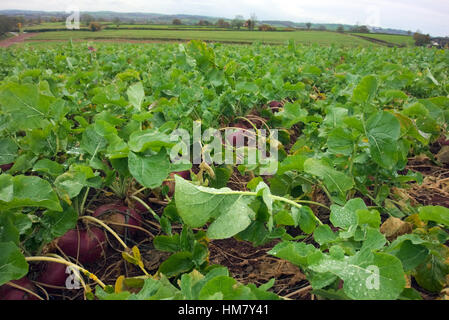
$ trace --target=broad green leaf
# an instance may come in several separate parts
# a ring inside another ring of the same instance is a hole
[[[398,160],[398,146],[396,141],[399,139],[400,133],[400,125],[399,120],[390,113],[383,111],[375,114],[368,119],[366,123],[366,131],[365,133],[368,138],[370,149],[372,159],[381,167],[389,169],[393,168],[396,164]]]
[[[220,276],[212,279],[205,284],[201,290],[199,294],[199,299],[204,299],[208,300],[214,297],[220,297],[220,300],[247,300],[255,298],[251,291],[248,287],[244,286],[231,277],[225,276]]]
[[[386,252],[395,256],[400,259],[404,268],[404,271],[408,272],[412,270],[425,261],[429,254],[429,250],[423,245],[419,244],[414,244],[409,240],[405,240],[400,243],[400,245],[396,245],[391,249]]]
[[[16,280],[20,279],[25,276],[28,272],[28,264],[25,259],[19,248],[12,242],[0,242],[0,286],[12,280]]]
[[[308,158],[304,163],[304,172],[317,176],[322,179],[324,183],[330,192],[336,192],[343,195],[347,191],[353,188],[354,184],[352,179],[347,175],[332,168],[323,162],[323,161],[312,158]]]
[[[268,253],[274,256],[291,262],[299,267],[304,268],[308,266],[308,257],[320,250],[318,250],[312,245],[301,242],[281,242],[271,249]]]
[[[42,216],[40,221],[43,228],[39,230],[39,234],[41,234],[43,241],[48,242],[52,241],[52,240],[65,234],[69,230],[75,227],[78,219],[78,213],[71,207],[66,206],[65,204],[63,212],[49,211],[45,211]]]
[[[94,156],[98,154],[100,152],[105,150],[107,146],[108,142],[106,138],[98,133],[95,129],[95,125],[90,125],[92,126],[87,127],[82,136],[80,147],[91,155]]]
[[[182,273],[187,272],[194,267],[193,257],[191,252],[179,252],[172,255],[161,264],[158,271],[168,277],[176,276]]]
[[[351,133],[348,131],[338,126],[329,133],[327,143],[329,152],[335,154],[351,155],[353,151],[354,147],[354,141]]]
[[[14,162],[14,161],[17,156],[18,147],[11,138],[2,138],[4,139],[0,139],[0,165],[7,164]]]
[[[255,213],[248,205],[252,199],[250,197],[237,194],[228,188],[214,189],[194,185],[176,175],[175,178],[175,196],[176,206],[181,217],[185,223],[191,227],[201,227],[213,218],[215,221],[210,225],[207,233],[209,238],[218,239],[230,237],[246,229],[255,217]]]
[[[369,75],[361,79],[361,80],[354,90],[352,98],[354,102],[362,104],[368,102],[373,98],[376,93],[378,86],[377,80],[375,76]]]
[[[393,300],[398,298],[405,286],[405,277],[400,260],[391,255],[383,253],[373,253],[367,256],[365,254],[361,259],[358,255],[341,260],[337,260],[324,255],[319,262],[310,266],[310,269],[316,272],[330,272],[336,275],[344,281],[343,288],[346,295],[352,299],[363,300]]]
[[[179,236],[179,234],[176,234],[172,236],[160,235],[155,237],[153,241],[153,244],[156,249],[162,251],[170,252],[174,252],[181,251],[180,241]]]
[[[9,173],[11,174],[24,173],[26,172],[33,167],[33,165],[37,159],[37,156],[30,152],[25,152],[27,153],[23,153],[16,158],[14,162],[14,165],[10,168]]]
[[[157,150],[163,147],[172,147],[175,143],[170,140],[170,136],[156,130],[152,129],[142,131],[138,131],[131,134],[128,144],[131,151],[136,152],[142,152],[150,148]]]
[[[56,178],[54,184],[58,193],[60,197],[68,203],[70,203],[69,199],[76,197],[81,191],[83,187],[89,186],[89,179],[94,178],[95,176],[91,168],[87,166],[81,165],[72,165],[70,169],[66,172]]]
[[[142,103],[145,96],[143,86],[141,82],[137,82],[129,87],[127,91],[128,99],[131,104],[134,108],[135,111],[140,112],[141,110]]]
[[[447,283],[446,277],[449,273],[449,265],[445,261],[435,254],[430,254],[427,258],[422,264],[417,267],[415,273],[414,271],[414,276],[419,286],[429,291],[437,293],[441,291]]]
[[[426,207],[421,207],[419,210],[419,216],[421,220],[428,221],[433,221],[446,226],[447,227],[449,227],[449,209],[445,207],[441,206],[424,206]]]
[[[359,209],[356,212],[358,219],[358,224],[361,226],[365,225],[365,224],[373,228],[379,228],[381,221],[380,213],[377,210]]]
[[[60,205],[58,197],[47,181],[35,176],[25,176],[23,175],[13,176],[6,174],[2,174],[0,177],[0,208],[4,208],[35,207],[45,208],[56,211],[61,211],[62,209]]]
[[[3,242],[12,242],[17,245],[19,245],[20,236],[19,231],[16,227],[13,220],[14,216],[13,216],[12,212],[2,212],[0,215],[0,243]]]
[[[62,165],[54,161],[45,158],[36,162],[32,169],[33,171],[45,173],[51,176],[56,177],[62,174],[63,174],[64,168]]]
[[[332,231],[329,225],[324,224],[317,227],[313,235],[314,239],[318,244],[322,245],[336,240],[337,238],[337,234]]]
[[[307,158],[305,155],[299,154],[295,154],[297,155],[290,155],[279,164],[279,168],[277,172],[277,175],[281,175],[288,171],[293,170],[300,172],[304,171],[304,163]]]
[[[129,170],[133,177],[141,184],[145,187],[150,188],[154,188],[159,187],[162,183],[167,177],[171,171],[171,167],[170,160],[164,148],[158,154],[152,155],[143,155],[133,152],[129,152],[128,158],[128,162]]]
[[[287,129],[289,129],[295,124],[301,121],[307,116],[308,112],[304,109],[302,109],[299,103],[288,103],[284,105],[284,109],[274,115],[282,117],[282,126]]]
[[[291,207],[292,215],[295,218],[297,226],[299,224],[300,227],[303,232],[307,234],[310,234],[315,230],[316,226],[316,220],[315,215],[309,207],[303,206],[301,208]]]
[[[256,188],[256,192],[257,192],[259,196],[262,196],[263,201],[267,209],[269,215],[269,219],[267,225],[270,232],[272,231],[273,225],[273,200],[271,196],[270,188],[264,182],[260,182],[257,186]],[[249,226],[250,220],[247,220]],[[249,216],[252,213],[248,212]]]
[[[330,219],[331,223],[335,226],[343,229],[347,229],[352,226],[357,225],[358,221],[358,217],[356,211],[359,210],[368,210],[364,202],[361,198],[355,198],[350,200],[346,203],[344,207],[336,205],[331,205],[331,210]]]
[[[9,113],[13,119],[15,124],[20,128],[25,128],[32,129],[41,127],[43,121],[48,113],[50,104],[53,102],[54,98],[39,94],[38,87],[33,84],[23,84],[9,83],[0,88],[0,103],[3,111]]]

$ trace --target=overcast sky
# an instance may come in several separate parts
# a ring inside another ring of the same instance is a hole
[[[0,9],[13,9],[59,11],[64,11],[71,5],[75,5],[82,11],[94,11],[145,12],[173,14],[191,14],[215,16],[231,18],[238,14],[249,17],[251,13],[255,13],[259,20],[290,20],[296,22],[312,22],[335,23],[370,25],[416,31],[417,29],[435,36],[449,36],[449,0],[398,0],[394,1],[376,0],[359,0],[355,1],[345,0],[217,0],[97,0],[21,0],[0,0]]]

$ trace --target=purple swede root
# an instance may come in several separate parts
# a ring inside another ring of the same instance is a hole
[[[5,172],[9,170],[14,164],[15,163],[8,163],[10,164],[6,164],[0,165],[0,170],[1,168],[2,172]]]
[[[114,225],[114,223],[121,224],[125,224],[140,227],[142,224],[142,217],[134,209],[124,206],[120,204],[113,204],[106,204],[98,207],[92,215],[94,217],[102,220],[107,223],[111,223],[111,228],[115,231],[121,235],[125,235],[126,226],[118,225]],[[129,226],[128,231],[129,235],[134,235],[138,229],[130,227]]]
[[[40,274],[37,279],[37,283],[38,282],[44,285],[59,287],[64,287],[66,283],[66,280],[69,275],[66,272],[67,266],[63,264],[54,262],[47,262],[43,264],[42,270]]]
[[[6,284],[0,287],[0,300],[39,300],[37,297],[27,292],[11,286]],[[36,287],[34,285],[27,277],[23,277],[22,279],[10,281],[13,283],[24,288],[34,292],[36,291]]]
[[[174,180],[172,181],[164,181],[162,185],[168,187],[168,193],[167,193],[169,197],[172,197],[175,191],[175,185],[174,176],[177,175],[181,177],[186,180],[191,180],[190,172],[191,171],[188,170],[184,171],[174,172],[170,173],[170,180]]]
[[[82,263],[92,263],[97,261],[102,258],[106,245],[106,237],[104,231],[96,227],[92,227],[85,230],[71,229],[64,235],[57,240],[57,244],[66,255],[79,260]]]

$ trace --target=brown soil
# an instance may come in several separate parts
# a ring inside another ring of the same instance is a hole
[[[0,41],[0,47],[2,47],[6,48],[14,44],[23,42],[27,39],[28,39],[37,35],[39,33],[22,33],[20,35],[8,38],[4,40]]]
[[[274,257],[267,253],[274,246],[276,241],[259,247],[254,247],[251,243],[244,241],[239,241],[233,238],[229,239],[212,241],[209,245],[210,253],[210,264],[217,264],[225,266],[229,269],[230,275],[240,282],[246,284],[253,283],[259,286],[267,282],[274,277],[277,280],[271,290],[281,296],[289,295],[288,298],[299,299],[305,299],[308,294],[309,296],[308,283],[304,274],[302,274],[299,268],[288,262]],[[300,291],[297,290],[304,289]]]

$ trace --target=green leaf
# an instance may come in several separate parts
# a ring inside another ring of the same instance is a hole
[[[345,174],[334,169],[327,165],[324,161],[312,158],[308,158],[304,163],[304,172],[317,176],[322,179],[324,183],[330,192],[336,192],[343,196],[347,191],[353,188],[354,184],[353,180]]]
[[[36,172],[40,172],[45,173],[51,176],[56,177],[64,173],[64,167],[60,164],[54,161],[47,159],[43,159],[36,162],[32,170]]]
[[[283,110],[275,114],[275,116],[278,116],[282,117],[282,127],[289,129],[295,124],[303,120],[307,116],[308,112],[304,109],[302,109],[298,101],[294,103],[289,103],[285,104]]]
[[[2,138],[4,139],[0,139],[0,165],[7,164],[14,162],[14,161],[17,156],[18,147],[11,138]]]
[[[95,126],[93,125],[89,125],[91,126],[87,127],[82,136],[80,147],[91,155],[94,156],[103,151],[106,149],[108,142],[106,138],[101,135],[95,130]]]
[[[209,227],[207,234],[210,239],[217,239],[228,238],[246,229],[255,217],[255,212],[248,206],[252,198],[238,194],[233,193],[231,189],[227,188],[215,189],[198,186],[193,185],[180,177],[175,175],[175,198],[176,206],[181,217],[186,224],[191,227],[200,227],[204,225],[211,219],[215,220]]]
[[[140,112],[141,110],[142,103],[145,96],[143,86],[141,82],[137,82],[129,87],[127,91],[128,99],[131,104],[134,108],[135,111]]]
[[[414,276],[419,286],[429,291],[437,293],[441,291],[447,283],[446,278],[449,273],[449,265],[445,263],[445,261],[436,255],[432,254],[427,257],[426,261],[417,267]]]
[[[244,286],[231,277],[225,276],[220,276],[212,279],[205,284],[201,290],[199,294],[199,299],[204,300],[214,299],[225,300],[247,300],[255,298],[251,291],[248,287]]]
[[[44,212],[40,221],[43,229],[39,230],[42,235],[45,242],[49,242],[54,239],[63,235],[69,230],[75,227],[78,219],[78,214],[75,209],[71,207],[66,206],[62,212],[50,211],[46,211]]]
[[[335,154],[351,155],[353,151],[354,147],[354,140],[350,132],[340,127],[338,127],[329,132],[328,139],[327,143],[329,152]]]
[[[399,298],[399,300],[423,300],[422,296],[421,295],[416,289],[412,288],[404,288],[404,289]]]
[[[433,221],[446,226],[447,227],[449,227],[449,209],[445,207],[439,206],[427,206],[419,208],[419,216],[421,220],[428,221]]]
[[[393,168],[398,161],[398,146],[396,141],[399,139],[400,133],[400,124],[398,119],[394,116],[386,111],[382,111],[375,114],[368,119],[366,123],[366,131],[365,133],[368,138],[370,146],[370,151],[372,159],[380,166],[387,169]]]
[[[306,244],[302,242],[281,242],[271,249],[268,253],[274,256],[291,262],[299,267],[304,268],[308,266],[308,258],[313,254],[320,251],[310,244]]]
[[[9,172],[10,174],[14,174],[19,173],[19,172],[24,173],[31,169],[34,163],[37,159],[36,155],[35,157],[31,152],[25,152],[27,153],[23,153],[16,158],[13,166],[10,168]]]
[[[31,84],[23,84],[9,83],[0,88],[0,103],[3,111],[9,113],[13,119],[15,125],[19,128],[25,128],[32,129],[41,127],[43,121],[48,113],[50,104],[55,98],[39,94],[37,85]]]
[[[315,264],[310,265],[311,270],[322,273],[330,272],[341,278],[344,282],[343,288],[346,295],[352,299],[363,300],[393,300],[398,298],[405,286],[405,277],[400,260],[391,255],[383,253],[373,253],[368,255],[358,255],[341,260],[333,259],[325,255]]]
[[[321,245],[335,241],[337,238],[337,234],[334,233],[331,229],[329,225],[324,224],[319,226],[315,229],[315,231],[313,237],[316,242]]]
[[[346,203],[344,207],[336,205],[331,205],[330,210],[331,208],[330,220],[333,225],[340,228],[344,229],[348,229],[352,226],[357,225],[358,221],[358,217],[356,211],[359,210],[368,210],[364,202],[361,198],[355,198],[350,200]]]
[[[145,187],[150,188],[154,188],[159,187],[162,183],[167,177],[171,171],[171,164],[168,156],[164,148],[158,154],[152,155],[143,155],[132,152],[129,152],[128,158],[128,162],[129,170],[132,175],[139,183]]]
[[[409,240],[405,240],[391,249],[386,252],[393,255],[400,259],[404,268],[404,271],[408,272],[412,270],[425,261],[429,254],[429,250],[423,245],[419,244],[414,244]]]
[[[72,165],[68,171],[61,175],[56,178],[54,184],[58,193],[62,199],[69,203],[70,203],[69,199],[76,197],[81,191],[83,187],[89,186],[89,179],[94,178],[95,176],[91,168],[87,166],[81,165]]]
[[[51,187],[51,186],[47,181],[35,176],[25,176],[23,175],[13,176],[6,174],[2,174],[0,177],[0,209],[3,208],[36,207],[45,208],[56,211],[62,211],[58,197]]]
[[[133,132],[130,136],[128,144],[131,151],[136,152],[142,152],[150,148],[155,149],[157,151],[163,147],[171,147],[175,145],[175,142],[171,141],[169,136],[164,133],[158,131],[154,129],[146,129],[148,130]]]
[[[257,186],[256,188],[256,192],[257,192],[259,196],[262,196],[263,201],[267,209],[269,215],[269,219],[267,225],[270,232],[272,231],[273,225],[273,201],[271,195],[270,188],[264,182],[260,182]],[[249,221],[248,226],[250,222],[251,221]]]
[[[316,226],[316,218],[313,212],[309,207],[303,206],[299,209],[295,207],[291,207],[293,217],[296,217],[296,222],[300,227],[303,232],[307,234],[311,234],[315,230]],[[296,214],[294,213],[297,212]]]
[[[16,227],[13,220],[14,216],[11,212],[2,212],[0,215],[0,242],[12,242],[16,244],[17,245],[19,245],[20,236],[19,231]]]
[[[295,154],[297,155],[290,155],[279,164],[279,168],[277,172],[277,175],[281,175],[288,171],[295,170],[299,172],[300,172],[304,171],[304,163],[307,158],[305,155],[299,154]]]
[[[194,266],[193,257],[191,252],[179,252],[172,255],[160,265],[158,272],[163,274],[168,277],[176,276],[182,273],[190,271]]]
[[[357,103],[363,104],[368,102],[373,98],[376,93],[378,86],[377,80],[375,76],[369,75],[370,76],[365,76],[359,83],[356,87],[353,92],[352,100]]]
[[[181,251],[180,241],[179,236],[179,234],[176,234],[172,236],[161,235],[154,238],[153,243],[155,249],[162,251],[170,252],[174,252]]]
[[[20,279],[25,276],[28,272],[28,264],[25,259],[19,248],[12,242],[0,242],[0,286],[12,280],[16,280]]]
[[[379,228],[379,227],[381,223],[381,218],[380,213],[376,210],[358,209],[356,212],[358,219],[358,224],[361,226],[365,225],[365,224],[373,228]]]

